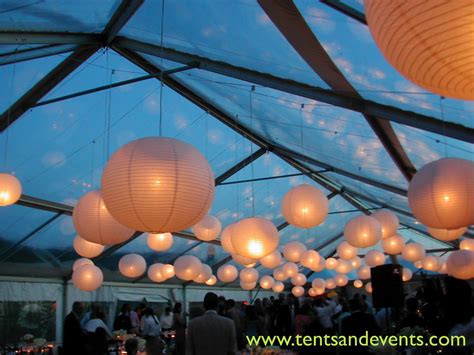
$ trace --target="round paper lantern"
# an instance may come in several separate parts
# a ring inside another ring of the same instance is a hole
[[[93,243],[86,240],[77,235],[74,239],[73,244],[74,249],[76,253],[83,257],[88,258],[93,258],[101,254],[104,249],[104,246],[99,244]]]
[[[210,266],[206,264],[202,263],[201,265],[201,269],[199,275],[195,278],[193,280],[194,282],[199,283],[204,283],[212,277],[212,270]]]
[[[22,193],[22,187],[20,182],[16,176],[10,174],[4,173],[0,173],[0,206],[6,206],[11,205],[18,201]]]
[[[305,275],[301,273],[297,273],[296,275],[291,278],[291,281],[294,286],[302,286],[306,284],[307,279]]]
[[[294,286],[291,291],[292,293],[295,297],[299,297],[303,296],[305,291],[303,287],[299,286]]]
[[[356,254],[358,253],[358,249],[352,246],[348,243],[344,241],[337,246],[337,252],[340,258],[348,260],[353,258],[358,255]]]
[[[272,288],[275,282],[275,280],[270,276],[263,276],[260,280],[259,285],[260,283],[260,287],[264,289],[268,289]]]
[[[215,188],[214,178],[210,165],[202,154],[192,146],[176,139],[163,137],[146,137],[131,142],[125,145],[112,155],[104,170],[102,178],[102,192],[104,201],[110,213],[118,221],[124,225],[135,230],[151,232],[173,232],[186,229],[194,225],[204,217],[209,209],[214,198]]]
[[[336,288],[336,284],[334,279],[333,278],[329,278],[327,279],[326,280],[326,288],[328,289],[332,289]]]
[[[315,272],[319,272],[325,269],[326,267],[326,260],[322,257],[320,257],[319,263],[310,268],[311,270]]]
[[[335,270],[339,273],[343,273],[345,274],[349,273],[352,269],[352,265],[350,261],[349,260],[339,259]]]
[[[312,281],[312,288],[316,289],[321,288],[325,288],[326,286],[326,281],[324,279],[320,278],[317,278]]]
[[[370,267],[375,267],[380,265],[384,265],[386,257],[385,256],[381,251],[375,250],[371,250],[366,253],[365,258],[365,263]]]
[[[366,292],[370,294],[373,292],[372,283],[370,282],[368,282],[365,287]]]
[[[399,226],[399,220],[397,216],[392,212],[386,209],[382,209],[377,211],[370,216],[378,220],[381,225],[382,229],[382,239],[388,238],[396,233]]]
[[[336,274],[334,277],[334,281],[337,286],[342,287],[347,285],[348,281],[349,281],[347,276],[344,274]]]
[[[438,271],[441,267],[442,262],[441,261],[438,257],[431,255],[426,255],[422,260],[422,267],[426,270],[430,271],[434,271],[434,272]]]
[[[283,198],[281,208],[282,214],[288,223],[300,228],[312,228],[322,223],[328,214],[329,203],[327,198],[322,191],[308,184],[302,184],[291,189]]]
[[[227,252],[231,254],[236,254],[236,252],[233,246],[232,245],[231,236],[234,231],[236,224],[234,223],[235,224],[231,224],[224,228],[221,235],[221,245],[223,249]]]
[[[307,252],[307,248],[303,243],[299,242],[294,241],[296,242],[291,242],[285,245],[283,249],[283,254],[286,259],[291,262],[299,262],[301,257],[306,250]]]
[[[166,280],[167,279],[163,274],[162,272],[164,264],[160,263],[156,263],[151,265],[150,265],[147,272],[147,275],[149,279],[155,282],[162,282]]]
[[[72,281],[75,287],[83,291],[93,291],[97,289],[102,285],[103,279],[103,274],[101,270],[97,266],[93,265],[84,265],[80,267],[73,271],[72,276]]]
[[[86,258],[79,258],[81,259],[77,259],[73,264],[72,269],[74,271],[80,267],[86,265],[94,265],[94,263],[90,260]]]
[[[128,254],[121,257],[118,267],[122,275],[131,278],[135,278],[141,276],[145,272],[146,268],[146,263],[145,259],[141,256],[137,254]]]
[[[313,288],[314,292],[315,290],[316,296],[323,295],[325,292],[325,288]]]
[[[238,271],[236,267],[232,265],[228,264],[222,266],[218,268],[217,273],[217,277],[221,282],[228,283],[232,282],[236,280],[238,276]]]
[[[285,281],[288,277],[283,269],[283,268],[278,267],[280,268],[276,268],[273,272],[273,277],[278,281]]]
[[[441,267],[440,268],[437,272],[441,274],[447,274],[447,263],[442,261]]]
[[[359,279],[364,280],[370,279],[371,275],[370,267],[366,266],[361,266],[357,271],[357,275]]]
[[[350,261],[352,268],[353,269],[357,269],[361,266],[362,262],[361,258],[357,256],[356,256],[350,260]]]
[[[381,239],[382,233],[382,228],[380,222],[376,219],[374,217],[362,215],[363,216],[358,216],[350,220],[346,225],[344,229],[344,236],[347,242],[351,245],[355,247],[362,248],[366,248],[374,245]]]
[[[295,263],[291,262],[287,262],[282,266],[282,270],[285,272],[286,276],[291,278],[291,277],[295,276],[298,272],[298,267]]]
[[[301,264],[305,267],[311,269],[318,267],[321,258],[318,252],[314,250],[307,250],[301,255],[300,260]]]
[[[110,245],[122,243],[127,240],[133,235],[134,231],[122,225],[113,218],[105,204],[99,190],[95,190],[89,192],[80,198],[73,211],[73,221],[75,228],[80,236],[87,241],[103,245]]]
[[[422,260],[418,260],[413,263],[416,268],[418,268],[418,269],[423,267],[423,263]]]
[[[283,292],[285,287],[283,283],[284,282],[277,281],[273,284],[272,288],[273,292],[279,293]]]
[[[460,249],[463,250],[467,250],[474,251],[474,239],[465,239],[461,241],[460,245]]]
[[[276,250],[271,253],[260,259],[259,260],[261,264],[264,268],[273,269],[280,265],[282,261],[281,253],[277,250]]]
[[[211,286],[215,285],[217,281],[217,280],[216,276],[212,275],[205,283],[206,285]]]
[[[242,256],[238,254],[232,254],[232,259],[237,263],[246,267],[252,267],[256,265],[256,260]]]
[[[474,277],[474,252],[467,250],[457,250],[450,254],[447,260],[447,270],[449,275],[459,279],[463,279],[466,280]]]
[[[353,284],[355,288],[361,288],[363,286],[363,282],[361,280],[357,279],[358,280],[354,280]]]
[[[172,246],[173,242],[173,237],[171,233],[148,233],[147,239],[147,243],[150,249],[160,252],[168,250]]]
[[[427,229],[428,233],[438,240],[447,241],[452,241],[457,239],[463,235],[467,230],[467,227],[463,227],[455,229],[439,229],[427,227]]]
[[[171,278],[175,276],[175,273],[174,266],[170,264],[164,264],[161,269],[161,272],[163,276],[167,279]]]
[[[408,192],[408,201],[411,209],[416,218],[422,223],[429,227],[440,229],[455,229],[467,226],[474,223],[474,183],[474,163],[467,160],[455,158],[445,158],[430,163],[424,166],[418,171],[410,182]]]
[[[221,222],[215,217],[211,215],[207,215],[196,224],[192,227],[192,231],[198,239],[204,241],[208,241],[215,240],[219,235],[222,229]]]
[[[271,253],[278,248],[279,242],[279,236],[277,228],[273,224],[273,223],[265,219],[256,217],[244,219],[237,223],[231,234],[231,238],[232,246],[238,254],[248,258],[259,259]]]
[[[240,274],[240,280],[243,282],[248,283],[252,283],[257,281],[259,276],[259,274],[257,270],[253,268],[247,268],[241,270],[239,276]]]
[[[338,261],[334,258],[327,258],[326,261],[326,267],[328,270],[332,270],[336,268],[337,266]]]
[[[403,250],[405,246],[405,241],[403,237],[398,234],[395,234],[382,240],[381,244],[384,251],[386,253],[390,255],[395,255],[400,254]]]
[[[202,264],[200,260],[194,256],[190,255],[179,256],[175,261],[174,264],[175,273],[178,278],[186,281],[190,281],[197,277],[200,273],[202,269],[201,268],[201,264]]]
[[[313,288],[310,288],[308,291],[308,295],[312,297],[314,297],[318,296],[318,295],[317,291]]]
[[[423,247],[420,244],[416,243],[409,243],[407,244],[406,244],[402,252],[402,257],[406,260],[412,262],[414,262],[422,259],[425,255],[425,251]]]
[[[240,283],[240,287],[244,290],[249,290],[247,291],[253,290],[256,286],[257,282],[243,282],[241,279]]]
[[[403,268],[402,273],[402,279],[405,283],[406,282],[410,280],[411,280],[412,276],[413,275],[411,270],[407,268]]]
[[[420,1],[393,1],[365,0],[365,12],[368,25],[376,44],[390,64],[409,80],[430,91],[443,96],[466,100],[474,100],[474,79],[472,59],[474,55],[474,46],[472,42],[472,20],[474,16],[474,8],[470,2],[460,1],[448,2],[440,0]]]

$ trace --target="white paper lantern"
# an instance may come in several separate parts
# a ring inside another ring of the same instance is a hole
[[[458,251],[451,252],[447,260],[447,270],[449,275],[454,277],[460,279],[468,280],[474,277],[474,252],[469,250],[456,250]]]
[[[348,260],[353,258],[357,256],[358,250],[358,248],[354,247],[345,241],[342,241],[337,247],[337,252],[340,258]]]
[[[93,258],[99,255],[103,252],[104,248],[104,246],[99,244],[93,243],[86,240],[77,235],[74,239],[73,243],[73,247],[77,254],[83,257],[88,258]]]
[[[248,283],[252,283],[257,281],[259,276],[259,274],[257,270],[253,268],[247,268],[241,270],[239,275],[242,282]]]
[[[270,276],[263,276],[260,280],[259,285],[260,283],[260,287],[264,289],[268,289],[272,288],[275,282],[275,280]]]
[[[195,278],[193,280],[194,282],[199,283],[204,283],[212,277],[212,270],[210,266],[206,264],[202,263],[201,265],[201,269],[199,275]]]
[[[135,278],[141,276],[145,271],[147,266],[145,259],[141,256],[137,254],[128,254],[121,257],[118,267],[122,275],[131,278]]]
[[[162,272],[164,264],[160,263],[156,263],[151,265],[150,265],[147,272],[147,275],[149,279],[155,282],[162,282],[166,280],[167,279],[163,274]]]
[[[292,294],[296,297],[300,297],[304,295],[304,291],[305,292],[303,287],[299,286],[294,286],[292,289]]]
[[[323,295],[325,292],[325,288],[313,288],[314,292],[315,290],[316,296]]]
[[[423,264],[422,260],[418,260],[414,262],[413,261],[414,266],[419,269],[420,268],[424,267],[423,266]]]
[[[366,292],[370,294],[373,292],[372,283],[370,282],[368,282],[365,287]]]
[[[308,295],[311,297],[315,297],[319,295],[318,294],[317,292],[314,288],[310,288],[308,291]]]
[[[299,262],[301,257],[306,250],[307,252],[307,248],[303,243],[295,241],[296,242],[291,242],[285,245],[283,249],[283,254],[286,259],[291,262]]]
[[[447,274],[447,263],[444,261],[441,262],[441,266],[440,268],[437,272],[441,274]]]
[[[334,279],[333,278],[329,278],[327,279],[326,280],[326,289],[333,289],[337,287]]]
[[[174,266],[170,264],[164,264],[162,267],[161,272],[163,276],[167,279],[171,278],[175,276],[175,273]]]
[[[365,263],[370,267],[375,267],[380,265],[384,265],[386,257],[383,252],[376,250],[371,250],[366,253],[365,258]]]
[[[289,224],[293,225],[300,228],[312,228],[322,223],[328,214],[329,203],[327,198],[322,191],[308,184],[302,184],[291,189],[284,197],[282,201],[281,208],[282,214]]]
[[[190,281],[197,277],[201,271],[201,264],[202,264],[200,260],[194,256],[190,255],[185,255],[177,258],[174,263],[174,267],[176,276],[180,279],[186,281]]]
[[[305,267],[311,269],[317,268],[320,262],[321,258],[318,252],[314,250],[307,250],[301,255],[300,260],[301,264]]]
[[[463,227],[455,229],[439,229],[427,227],[427,229],[428,233],[438,240],[447,241],[452,241],[457,239],[463,235],[467,230],[467,227]]]
[[[395,234],[382,240],[381,244],[384,251],[386,253],[390,255],[396,255],[402,253],[403,250],[405,246],[405,242],[404,238],[400,235],[399,234]]]
[[[406,260],[412,262],[414,262],[422,259],[425,255],[425,249],[420,244],[416,243],[410,243],[406,244],[402,252],[402,257]]]
[[[273,272],[273,277],[278,281],[285,281],[288,277],[283,269],[284,268],[278,267]]]
[[[334,281],[337,286],[342,287],[347,285],[349,280],[347,276],[344,274],[336,274],[334,277]]]
[[[363,282],[361,280],[357,279],[358,280],[354,280],[353,284],[355,288],[361,288],[363,286]]]
[[[206,285],[211,286],[215,285],[217,281],[217,277],[213,275],[205,282]]]
[[[240,287],[244,290],[248,290],[247,291],[253,290],[256,286],[257,282],[243,282],[241,279],[240,283]]]
[[[234,231],[236,224],[234,223],[235,224],[231,224],[224,228],[221,235],[221,245],[223,249],[227,252],[231,254],[236,254],[236,252],[233,246],[232,245],[231,236]]]
[[[357,275],[359,279],[364,280],[370,279],[371,278],[371,274],[370,267],[366,266],[361,266],[357,271]]]
[[[277,229],[273,224],[273,223],[263,218],[255,217],[244,219],[237,223],[232,232],[231,235],[232,246],[238,254],[248,258],[259,259],[271,253],[278,248],[280,238]]]
[[[320,272],[326,268],[326,260],[322,257],[321,256],[319,262],[317,265],[313,265],[313,267],[309,268],[314,272]]]
[[[103,279],[103,274],[101,270],[97,266],[93,265],[84,265],[80,267],[73,271],[72,276],[72,281],[75,287],[83,291],[93,291],[97,289],[102,285]]]
[[[173,242],[173,237],[171,233],[148,233],[147,238],[147,243],[150,249],[160,252],[168,250],[172,246]]]
[[[73,264],[72,269],[74,271],[78,268],[85,265],[94,265],[94,263],[90,260],[86,258],[79,258],[81,259],[77,259]]]
[[[305,275],[301,273],[297,273],[296,275],[291,278],[291,281],[294,286],[302,286],[306,284],[307,279]]]
[[[399,220],[397,216],[392,212],[386,209],[382,209],[377,211],[370,216],[378,220],[381,225],[382,229],[382,239],[388,238],[396,233],[399,226]]]
[[[205,215],[197,224],[192,227],[192,231],[199,240],[205,241],[209,241],[214,240],[218,237],[221,232],[222,228],[221,222],[214,216],[210,215]]]
[[[18,201],[21,196],[22,192],[22,187],[20,182],[16,176],[10,174],[4,173],[0,173],[0,206],[6,206],[11,205]]]
[[[246,267],[254,267],[256,264],[256,260],[254,259],[249,258],[236,254],[232,254],[232,259],[237,263]]]
[[[320,278],[317,278],[312,281],[312,288],[316,289],[321,288],[323,288],[323,290],[326,286],[326,281],[324,279]]]
[[[455,229],[467,226],[474,223],[474,183],[474,163],[467,160],[455,158],[445,158],[430,163],[424,166],[418,171],[410,182],[408,192],[408,199],[412,212],[419,221],[429,227],[440,229]]]
[[[73,220],[74,226],[79,235],[84,239],[91,242],[103,245],[110,245],[122,243],[127,240],[133,235],[134,231],[120,224],[114,218],[109,212],[103,200],[99,190],[95,190],[89,192],[83,196],[81,198],[74,208],[73,213]]]
[[[402,280],[405,282],[410,281],[413,275],[411,270],[407,268],[403,268],[402,273]]]
[[[348,273],[352,270],[352,265],[350,261],[349,260],[339,259],[335,270],[337,271],[335,272],[347,274]]]
[[[437,257],[432,255],[426,255],[422,260],[422,267],[426,270],[435,272],[439,270],[441,268],[442,264],[441,260]]]
[[[298,272],[298,267],[295,263],[291,262],[287,262],[282,266],[282,270],[285,272],[286,276],[291,278],[291,277],[295,276]]]
[[[460,245],[460,249],[463,250],[467,250],[474,251],[474,239],[465,239],[461,241]]]
[[[336,268],[337,266],[338,261],[334,258],[330,257],[332,258],[327,258],[326,261],[325,265],[328,270],[332,270]]]
[[[236,280],[238,276],[238,271],[236,267],[232,265],[228,264],[225,265],[221,266],[220,266],[217,271],[217,277],[221,282],[228,283],[232,282]]]
[[[357,269],[361,266],[362,262],[361,258],[358,256],[356,256],[350,260],[352,268],[353,269]]]
[[[259,260],[263,268],[274,269],[282,263],[282,259],[281,254],[278,250],[275,250],[275,251],[260,259]]]
[[[366,248],[374,245],[381,239],[382,233],[382,228],[380,222],[376,219],[374,217],[362,215],[363,216],[358,216],[350,220],[346,225],[344,229],[344,236],[347,242],[351,245],[358,248]]]
[[[285,287],[283,283],[284,282],[279,281],[275,281],[272,287],[273,292],[280,293],[284,291]]]

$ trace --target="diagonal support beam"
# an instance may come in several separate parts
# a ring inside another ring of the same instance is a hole
[[[339,0],[320,0],[320,2],[340,12],[345,15],[350,17],[355,20],[365,25],[367,25],[365,14],[355,9]]]
[[[54,55],[57,55],[73,51],[73,50],[77,49],[78,46],[74,44],[62,44],[57,45],[49,45],[38,47],[29,48],[23,49],[19,49],[13,52],[4,53],[0,54],[0,66],[17,63],[30,60],[42,58]]]
[[[144,2],[144,0],[122,0],[122,3],[111,18],[103,31],[105,45],[107,46],[113,41],[120,31],[141,6]]]

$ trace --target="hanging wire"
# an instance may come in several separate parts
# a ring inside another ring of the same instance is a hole
[[[303,114],[304,104],[301,104],[300,111],[300,134],[301,146],[302,152],[304,155],[304,142],[303,125]]]
[[[205,122],[206,139],[205,140],[205,152],[206,160],[208,160],[208,142],[209,138],[208,123],[208,111],[206,111]]]
[[[252,212],[252,216],[255,217],[255,206],[254,185],[254,162],[253,162],[249,165],[251,165],[251,175],[252,179],[251,186]],[[255,90],[255,86],[252,86],[249,96],[249,101],[250,101],[249,105],[250,123],[250,130],[253,131],[253,114],[252,95]],[[250,149],[251,157],[253,154],[253,144],[251,140],[250,142]]]
[[[90,174],[91,184],[92,186],[96,186],[94,184],[94,171],[95,151],[95,145],[96,141],[94,139],[92,142],[92,149],[91,166]]]
[[[163,52],[164,22],[165,0],[162,0],[161,14],[160,47],[160,56],[161,60],[160,61],[160,96],[159,101],[160,99],[159,106],[159,136],[162,136],[162,116],[163,110],[162,112],[163,90]]]
[[[238,149],[238,140],[241,136],[242,140],[244,140],[244,136],[242,134],[242,136],[236,132],[235,135],[235,155],[236,155],[235,159],[235,164],[238,164],[239,160]],[[239,203],[239,184],[236,184],[236,203],[237,215],[237,219],[240,218]],[[236,177],[238,180],[239,175],[239,171],[237,171]],[[237,126],[237,121],[235,118],[235,126]]]
[[[114,69],[110,72],[106,72],[109,74],[108,80],[109,84],[109,88],[107,92],[106,101],[106,130],[105,149],[105,153],[106,161],[110,160],[109,159],[110,153],[110,140],[111,118],[111,102],[112,98],[111,93],[112,77],[114,73]],[[109,65],[109,52],[107,48],[106,60],[107,64],[107,68]]]
[[[447,157],[447,146],[446,127],[446,123],[444,115],[444,108],[443,103],[445,98],[444,96],[440,96],[440,101],[439,99],[440,107],[441,118],[443,122],[443,135],[444,153],[446,159]]]
[[[4,168],[6,172],[7,170],[8,148],[9,135],[10,129],[9,129],[11,118],[11,111],[12,105],[10,104],[8,109],[7,116],[7,126],[5,134],[5,139],[4,160]],[[11,88],[9,102],[11,103],[13,100],[14,87],[15,83],[16,67],[16,63],[13,64],[12,75]]]

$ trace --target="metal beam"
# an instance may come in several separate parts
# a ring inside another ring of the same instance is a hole
[[[264,181],[280,179],[292,177],[302,176],[306,176],[308,174],[302,173],[292,173],[294,174],[289,174],[274,176],[265,177],[249,179],[239,180],[226,182],[219,184],[222,185],[229,185],[245,183],[251,182]],[[315,172],[318,173],[326,172],[329,170],[323,170]]]
[[[74,44],[61,44],[59,45],[48,45],[39,47],[35,47],[23,49],[17,49],[16,51],[5,53],[0,54],[0,66],[31,60],[66,53],[75,50],[78,46]]]
[[[263,147],[260,148],[247,157],[230,168],[215,179],[215,182],[216,186],[219,185],[225,185],[224,181],[236,174],[236,173],[252,163],[267,152],[267,150]]]
[[[350,17],[355,20],[365,25],[367,25],[365,14],[355,9],[339,0],[320,0],[320,2],[328,6],[345,15]]]
[[[0,44],[7,44],[12,45],[16,44],[21,45],[35,45],[40,44],[51,45],[64,44],[87,45],[94,45],[98,47],[102,46],[102,35],[98,34],[79,33],[57,32],[30,32],[0,31]]]
[[[113,41],[117,35],[139,8],[143,4],[144,0],[123,0],[119,7],[108,22],[103,32],[105,39],[105,45],[109,45]]]
[[[58,213],[72,216],[73,207],[71,206],[43,199],[38,198],[23,194],[20,198],[16,203],[18,205],[45,211]]]

